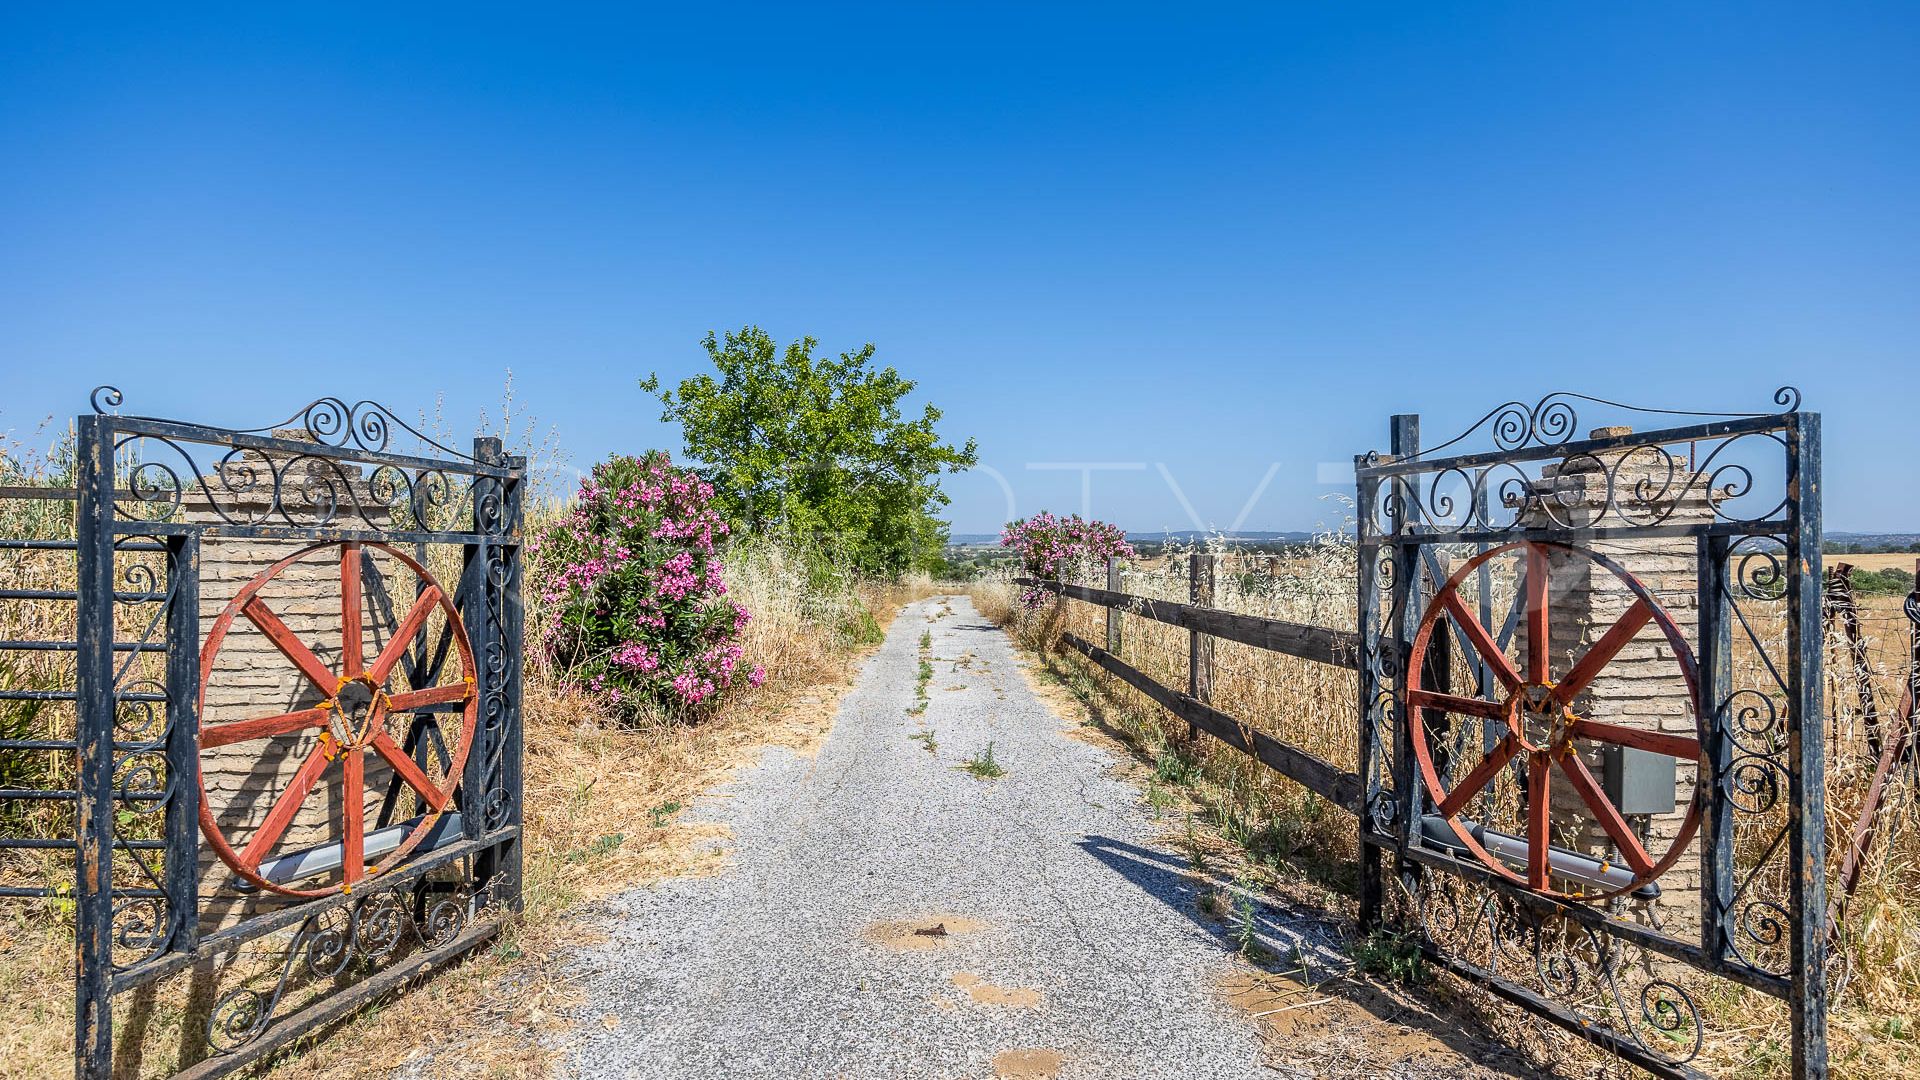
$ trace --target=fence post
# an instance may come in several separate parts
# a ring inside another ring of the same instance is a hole
[[[1109,606],[1106,610],[1106,650],[1117,658],[1122,654],[1122,612],[1118,606]],[[1111,556],[1106,559],[1106,589],[1112,592],[1121,592],[1121,561]]]
[[[112,1032],[110,986],[112,966],[115,694],[114,689],[114,593],[113,492],[115,477],[113,430],[108,417],[83,415],[77,419],[76,591],[77,835],[75,908],[76,960],[75,1074],[78,1080],[107,1080],[112,1071]]]
[[[1214,641],[1212,637],[1196,629],[1190,631],[1189,640],[1190,665],[1189,678],[1189,695],[1201,703],[1212,703]],[[1215,555],[1197,552],[1190,556],[1190,603],[1196,606],[1213,607],[1215,600]],[[1190,721],[1188,734],[1190,740],[1198,736],[1195,726]]]

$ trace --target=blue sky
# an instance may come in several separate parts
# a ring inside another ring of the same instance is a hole
[[[996,529],[1012,491],[1015,513],[1080,507],[1081,475],[1032,464],[1130,463],[1092,478],[1092,511],[1138,530],[1206,524],[1292,530],[1338,519],[1339,463],[1383,442],[1389,412],[1420,411],[1431,433],[1461,427],[1498,401],[1564,389],[1678,408],[1765,409],[1775,386],[1793,382],[1825,416],[1830,530],[1920,529],[1914,422],[1920,394],[1920,8],[1845,5],[1301,4],[1230,8],[1017,5],[568,7],[248,5],[221,10],[10,5],[0,18],[0,424],[28,435],[45,415],[71,415],[98,381],[121,385],[131,410],[243,426],[272,422],[316,395],[375,396],[405,414],[440,405],[456,432],[497,415],[508,368],[519,399],[582,465],[611,451],[677,444],[634,384],[651,369],[672,380],[698,369],[704,332],[756,322],[783,339],[811,333],[836,351],[870,341],[946,412],[945,432],[978,438],[985,470],[948,481],[957,531]]]

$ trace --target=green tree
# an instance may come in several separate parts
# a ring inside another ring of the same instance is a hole
[[[863,572],[892,573],[938,563],[948,527],[935,515],[949,501],[937,483],[940,472],[960,472],[976,463],[975,441],[958,448],[940,441],[934,428],[942,413],[929,403],[917,419],[905,419],[899,404],[916,386],[891,367],[873,368],[874,345],[833,358],[813,354],[818,342],[809,336],[780,349],[766,331],[752,326],[718,337],[710,331],[702,343],[718,373],[690,376],[673,389],[662,389],[657,373],[642,380],[640,388],[663,403],[662,421],[680,424],[686,452],[716,489],[716,504],[738,527],[817,543],[849,557]]]

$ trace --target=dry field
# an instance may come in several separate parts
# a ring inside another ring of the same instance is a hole
[[[1864,570],[1874,570],[1896,569],[1912,572],[1920,561],[1920,554],[1910,553],[1871,553],[1867,554],[1830,554],[1825,556],[1826,565],[1830,567],[1839,563],[1847,563]]]
[[[1173,805],[1195,800],[1202,809],[1189,820],[1187,843],[1204,860],[1230,863],[1236,876],[1300,898],[1302,885],[1336,911],[1350,911],[1355,847],[1353,819],[1307,791],[1209,738],[1189,744],[1185,724],[1056,643],[1064,629],[1097,643],[1104,639],[1105,611],[1077,601],[1051,602],[1031,613],[1018,606],[1016,588],[1003,580],[976,584],[976,604],[1045,656],[1045,668],[1109,730],[1127,740],[1150,770],[1148,800]],[[1920,1011],[1920,836],[1920,810],[1910,769],[1892,786],[1873,850],[1839,935],[1844,973],[1831,1016],[1831,1054],[1837,1077],[1911,1076],[1920,1065],[1914,1018]],[[1353,673],[1216,641],[1214,703],[1238,719],[1348,770],[1356,767],[1357,684]],[[1354,552],[1345,544],[1329,542],[1292,557],[1222,557],[1215,606],[1340,629],[1355,625]],[[1785,1074],[1784,1010],[1774,1000],[1715,981],[1697,984],[1709,1035],[1696,1065],[1711,1074],[1758,1078]],[[1832,744],[1828,770],[1830,876],[1857,815],[1874,765],[1858,715],[1830,688]],[[1873,597],[1860,602],[1875,697],[1883,716],[1891,712],[1903,683],[1909,624],[1896,599]],[[1166,685],[1185,687],[1188,667],[1187,632],[1126,613],[1122,632],[1124,660]],[[1516,1034],[1529,1058],[1569,1076],[1617,1076],[1625,1068],[1541,1022],[1528,1022]],[[1162,557],[1127,572],[1123,589],[1134,594],[1186,600],[1185,562]],[[1486,1001],[1478,1009],[1488,1027],[1510,1029],[1513,1012]],[[1736,649],[1736,670],[1750,674],[1760,666],[1751,649]],[[1846,658],[1834,647],[1829,663],[1830,683]],[[1763,640],[1784,634],[1782,627],[1759,625]]]

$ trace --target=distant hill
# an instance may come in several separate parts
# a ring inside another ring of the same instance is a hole
[[[1127,532],[1127,539],[1134,544],[1160,544],[1173,543],[1186,544],[1216,539],[1235,544],[1305,543],[1313,539],[1314,533],[1302,531],[1243,531],[1230,533],[1195,530],[1175,531]],[[999,546],[999,533],[955,533],[950,536],[949,545],[955,547],[976,547]]]
[[[1861,533],[1838,531],[1830,531],[1825,534],[1826,545],[1829,551],[1904,552],[1916,550],[1915,545],[1920,543],[1920,533]]]

